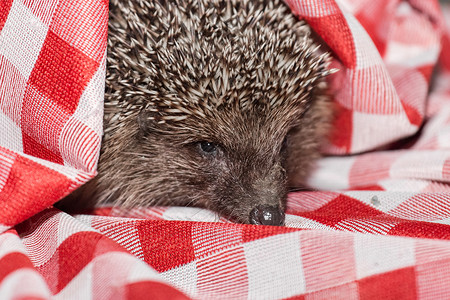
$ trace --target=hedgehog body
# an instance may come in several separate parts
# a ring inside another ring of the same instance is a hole
[[[110,0],[110,10],[105,103],[104,136],[98,169],[99,175],[79,192],[77,202],[81,206],[109,203],[125,206],[173,205],[189,205],[205,207],[238,222],[275,225],[282,224],[288,186],[297,187],[302,183],[318,153],[318,145],[326,130],[330,112],[323,77],[328,75],[326,54],[320,54],[312,40],[309,27],[295,17],[281,0],[181,0],[173,1],[153,0]]]

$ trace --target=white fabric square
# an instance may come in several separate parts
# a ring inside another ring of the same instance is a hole
[[[396,178],[412,178],[419,179],[438,180],[438,181],[443,179],[443,171],[444,164],[450,157],[450,150],[424,150],[422,151],[409,151],[407,152],[394,162],[390,170],[391,177]]]
[[[343,12],[347,12],[354,15],[358,12],[365,7],[370,4],[371,0],[352,1],[354,0],[336,0],[336,2],[340,8]]]
[[[444,219],[438,220],[434,220],[431,222],[441,224],[450,225],[450,218],[446,218]]]
[[[306,291],[306,286],[301,257],[299,232],[293,232],[295,233],[283,234],[257,240],[244,244],[244,250],[247,263],[249,288],[248,299],[280,299],[302,294]]]
[[[15,123],[7,116],[0,110],[0,146],[4,147],[15,152],[22,153],[23,151],[22,132],[19,126]]]
[[[417,126],[411,124],[405,114],[395,115],[397,114],[391,115],[371,114],[354,111],[353,114],[353,124],[352,147],[352,151],[356,152],[365,150],[371,147],[376,146],[383,142],[391,142],[412,134],[416,132]],[[396,128],[399,130],[393,131],[391,128]],[[383,131],[387,135],[381,134]],[[386,140],[386,135],[390,138]]]
[[[285,225],[286,227],[293,228],[305,229],[322,230],[332,231],[336,229],[333,228],[328,226],[310,219],[295,215],[287,214],[286,213]]]
[[[443,128],[438,132],[437,137],[440,149],[441,148],[445,148],[450,149],[450,126],[447,126]]]
[[[412,192],[396,192],[374,191],[347,191],[342,194],[344,194],[358,200],[379,210],[386,213],[394,209],[404,202],[417,194]]]
[[[395,192],[412,193],[417,193],[422,191],[428,187],[430,183],[429,182],[425,180],[405,179],[386,179],[378,182],[378,186],[379,184],[384,190],[389,191]]]
[[[351,169],[355,160],[355,157],[329,157],[321,159],[317,162],[317,168],[313,172],[308,179],[308,185],[311,187],[322,190],[340,190],[344,189],[349,188],[349,177]]]
[[[359,279],[367,277],[372,275],[379,274],[415,265],[414,239],[367,235],[357,234],[354,238],[356,268],[357,278]]]
[[[48,31],[48,27],[46,26],[34,15],[30,11],[21,1],[14,1],[3,29],[0,33],[0,53],[7,57],[17,68],[26,79],[28,79],[37,60]]]
[[[404,67],[417,68],[423,66],[433,65],[439,55],[441,49],[436,45],[431,48],[423,46],[419,46],[407,44],[399,43],[401,42],[392,41],[388,44],[386,52],[385,59],[386,64],[400,64]]]
[[[21,253],[25,255],[27,255],[27,250],[23,246],[19,237],[15,234],[6,232],[0,235],[0,259],[1,259],[5,256],[11,253]]]
[[[0,294],[2,299],[23,299],[27,298],[44,299],[51,299],[51,294],[42,276],[34,269],[23,268],[12,272],[2,279],[0,286]],[[75,293],[71,295],[80,295]],[[79,298],[82,299],[89,299],[87,298]]]
[[[103,273],[103,269],[107,273],[109,266],[112,273],[120,266],[125,277],[121,275],[116,278],[123,281],[128,282],[138,282],[148,280],[156,281],[166,283],[161,277],[159,273],[142,260],[138,259],[133,255],[127,253],[119,252],[112,252],[107,253],[103,254],[95,258],[92,262],[96,264],[99,268],[94,271],[100,270],[100,273]]]
[[[216,213],[212,212],[212,211],[196,207],[182,207],[175,206],[171,207],[168,207],[163,214],[163,220],[178,220],[189,221],[210,222],[215,222],[219,221],[220,216]]]
[[[195,298],[198,294],[197,287],[198,278],[197,280],[197,269],[196,262],[194,261],[179,267],[160,273],[163,279],[167,280],[170,283],[180,289],[191,297]]]

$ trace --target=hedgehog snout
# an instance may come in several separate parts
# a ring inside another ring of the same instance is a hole
[[[249,220],[250,224],[259,225],[265,225],[280,226],[284,225],[285,215],[283,211],[279,206],[263,205],[259,205],[252,209],[249,215]]]
[[[285,206],[287,190],[286,189],[286,174],[284,168],[278,163],[276,163],[270,167],[268,172],[262,175],[260,179],[255,181],[253,184],[254,202],[250,205],[247,218],[248,218],[250,224],[259,225],[267,225],[280,226],[284,225],[285,216],[283,207]]]

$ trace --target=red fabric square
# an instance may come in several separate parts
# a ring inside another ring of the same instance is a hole
[[[159,272],[163,272],[190,262],[194,260],[195,256],[192,241],[192,222],[156,221],[141,222],[137,227],[140,241],[144,255],[144,261]]]
[[[441,239],[450,239],[450,225],[436,223],[432,223],[416,221],[411,221],[409,222],[404,222],[397,225],[392,229],[388,232],[391,235],[405,236],[422,238]]]
[[[49,31],[45,40],[41,51],[29,79],[30,84],[54,103],[63,109],[67,114],[72,115],[76,109],[80,98],[86,86],[96,71],[99,64],[98,63],[67,43],[51,31]]]
[[[165,299],[178,300],[186,300],[191,299],[185,295],[181,292],[174,288],[164,283],[159,282],[145,281],[141,281],[139,282],[131,283],[126,286],[126,299],[134,300],[137,299],[148,299],[161,300]]]
[[[378,185],[374,184],[375,185],[358,186],[353,186],[352,185],[351,190],[360,191],[384,191],[384,188]]]
[[[305,19],[308,23],[315,31],[327,44],[339,58],[347,68],[351,68],[352,69],[356,67],[357,61],[356,51],[352,33],[343,14],[339,12],[335,14],[318,18],[316,17],[305,17]],[[332,5],[330,1],[330,5]]]
[[[352,144],[352,138],[351,134],[353,130],[353,112],[349,109],[342,106],[337,102],[335,102],[334,107],[336,116],[333,121],[332,128],[330,135],[330,140],[332,144],[336,147],[338,147],[341,152],[346,153],[350,151]]]
[[[280,234],[288,233],[296,231],[299,229],[283,227],[275,226],[250,225],[243,225],[242,236],[243,243],[244,242],[248,242],[263,238]]]
[[[363,219],[372,218],[379,215],[383,214],[383,213],[357,200],[350,197],[344,195],[340,195],[340,196],[318,209],[314,211],[306,213],[301,214],[301,216],[314,220],[326,225],[332,226],[338,223],[343,220],[352,218]]]
[[[440,63],[442,64],[442,68],[448,71],[450,70],[450,55],[448,55],[448,54],[450,50],[450,33],[448,32],[446,32],[443,36],[441,40],[442,46],[441,54],[440,55]]]
[[[63,197],[69,193],[73,183],[65,176],[37,163],[20,156],[17,156],[9,174],[5,187],[0,192],[0,223],[7,225],[14,225],[34,215]]]
[[[382,299],[386,300],[390,299],[394,300],[403,299],[401,300],[417,299],[416,284],[416,274],[414,268],[412,267],[397,270],[364,278],[358,282],[360,295],[360,299],[370,300],[371,299],[375,300]]]

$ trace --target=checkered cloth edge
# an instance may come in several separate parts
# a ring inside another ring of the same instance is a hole
[[[325,151],[331,155],[321,160],[309,183],[318,190],[289,194],[286,227],[257,226],[234,224],[204,209],[172,207],[140,208],[132,210],[103,207],[88,215],[71,216],[48,206],[94,176],[100,142],[106,47],[107,5],[105,1],[58,1],[6,0],[0,3],[0,224],[0,298],[5,299],[103,299],[415,299],[450,299],[450,225],[450,23],[450,8],[442,10],[437,1],[361,0],[286,1],[296,15],[306,20],[329,48],[334,58],[332,66],[341,70],[329,79],[338,111],[334,132]],[[439,70],[430,80],[439,59]],[[349,157],[340,154],[362,153]]]

